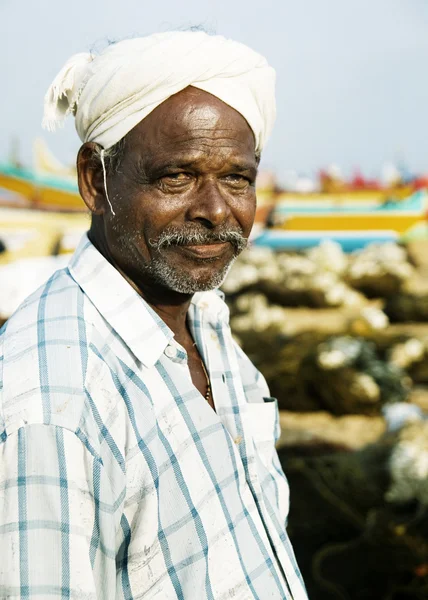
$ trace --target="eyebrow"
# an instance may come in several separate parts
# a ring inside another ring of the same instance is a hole
[[[160,164],[156,166],[156,170],[175,169],[184,169],[193,167],[195,165],[195,161],[178,161],[180,160],[172,162],[167,162]]]
[[[257,172],[257,165],[255,164],[245,163],[247,162],[239,163],[236,162],[231,164],[230,169],[231,171],[240,172],[246,172],[248,171],[253,172]]]
[[[156,173],[164,171],[170,169],[180,169],[195,168],[198,161],[186,160],[182,161],[178,160],[176,161],[171,161],[160,164],[153,167],[153,169]],[[234,162],[227,166],[227,171],[239,173],[249,172],[253,174],[257,174],[257,165],[252,163],[244,162]]]

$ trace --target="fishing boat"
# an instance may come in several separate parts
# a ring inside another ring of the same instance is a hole
[[[396,201],[388,201],[381,204],[374,202],[357,203],[351,201],[347,203],[339,204],[328,200],[316,203],[286,202],[279,202],[275,207],[269,218],[274,227],[291,231],[349,231],[390,230],[401,234],[426,217],[428,206],[426,191],[422,190],[413,194],[405,200]]]
[[[85,211],[86,208],[78,193],[77,183],[73,177],[68,177],[40,174],[32,170],[27,169],[8,164],[0,164],[0,186],[18,194],[26,198],[34,208],[73,211]]]
[[[3,250],[0,254],[0,265],[10,263],[20,259],[70,253],[74,250],[83,234],[89,228],[89,216],[85,213],[72,213],[53,211],[43,211],[18,207],[13,208],[7,207],[0,207],[0,239]]]
[[[327,202],[339,205],[347,204],[353,202],[363,204],[367,203],[382,204],[388,201],[401,200],[405,200],[416,191],[412,183],[407,185],[403,185],[372,190],[354,190],[350,189],[346,190],[339,190],[308,192],[298,192],[286,191],[276,194],[275,203],[294,203],[297,198],[300,203],[309,204],[320,202]]]
[[[267,247],[277,251],[296,251],[303,250],[317,246],[324,240],[329,240],[339,244],[344,252],[352,252],[363,248],[372,243],[400,242],[400,237],[395,231],[384,231],[380,230],[364,231],[289,231],[274,229],[263,229],[253,236],[252,241],[252,245],[259,247]]]
[[[352,251],[373,242],[390,241],[397,241],[427,217],[428,197],[425,190],[419,190],[405,200],[396,200],[380,203],[374,200],[358,201],[339,204],[333,200],[304,203],[289,199],[277,203],[268,218],[268,228],[262,231],[254,240],[254,244],[268,246],[278,249],[300,249],[316,245],[324,239],[331,239],[339,242],[345,251]]]

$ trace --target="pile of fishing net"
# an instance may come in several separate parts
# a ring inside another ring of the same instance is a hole
[[[270,302],[286,306],[329,307],[352,306],[364,303],[364,297],[387,297],[400,291],[413,274],[413,268],[407,258],[406,251],[398,245],[391,243],[381,245],[373,244],[364,249],[349,255],[345,254],[337,243],[327,240],[317,247],[301,253],[276,253],[266,248],[250,248],[234,264],[223,287],[224,291],[230,296],[249,291],[256,291],[264,294]]]
[[[309,597],[318,600],[340,599],[345,600],[421,600],[428,597],[428,423],[420,416],[409,413],[396,423],[375,443],[355,452],[327,452],[310,456],[294,455],[286,446],[279,451],[281,461],[290,483],[292,498],[288,528],[308,589]]]
[[[428,286],[416,284],[421,274],[408,258],[406,250],[394,244],[375,245],[347,256],[336,244],[329,242],[303,253],[275,253],[265,249],[250,249],[234,265],[224,286],[231,313],[231,328],[237,340],[266,378],[272,395],[278,399],[282,432],[279,442],[279,455],[291,487],[291,509],[288,528],[311,600],[420,600],[428,598],[428,407],[428,326]]]
[[[342,278],[347,262],[346,256],[342,253],[341,248],[330,242],[325,242],[322,253],[318,250],[302,254],[284,253],[277,253],[265,248],[254,248],[247,251],[235,262],[222,289],[230,296],[245,292],[256,291],[265,295],[270,302],[286,306],[299,306],[318,307],[351,305],[361,302],[361,295],[350,287]],[[327,260],[327,255],[331,255],[332,260]]]
[[[405,401],[408,397],[411,386],[411,380],[404,369],[394,362],[385,359],[372,341],[347,335],[343,336],[328,336],[315,332],[306,332],[296,336],[287,337],[278,333],[277,327],[271,327],[258,335],[238,332],[239,338],[245,350],[267,379],[272,395],[277,397],[280,409],[300,412],[325,410],[335,415],[354,414],[379,415],[384,404]]]

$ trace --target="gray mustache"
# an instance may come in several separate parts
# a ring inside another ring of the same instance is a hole
[[[242,235],[242,231],[237,229],[225,229],[214,231],[206,230],[179,228],[181,229],[171,229],[165,230],[155,239],[149,240],[150,246],[158,251],[173,246],[198,245],[205,245],[213,243],[220,243],[229,242],[233,246],[236,253],[239,253],[246,248],[248,240]]]

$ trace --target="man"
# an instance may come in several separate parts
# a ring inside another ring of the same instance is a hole
[[[173,32],[115,43],[98,56],[74,55],[56,77],[46,97],[45,123],[52,128],[72,112],[82,144],[77,161],[80,193],[92,214],[91,226],[66,269],[58,272],[11,317],[2,333],[2,387],[1,534],[0,591],[1,598],[170,599],[306,599],[306,595],[285,530],[289,492],[274,446],[279,432],[277,406],[262,377],[232,340],[225,303],[214,289],[220,285],[234,257],[245,247],[255,215],[255,180],[259,155],[274,118],[274,73],[263,58],[243,45],[201,32]]]

